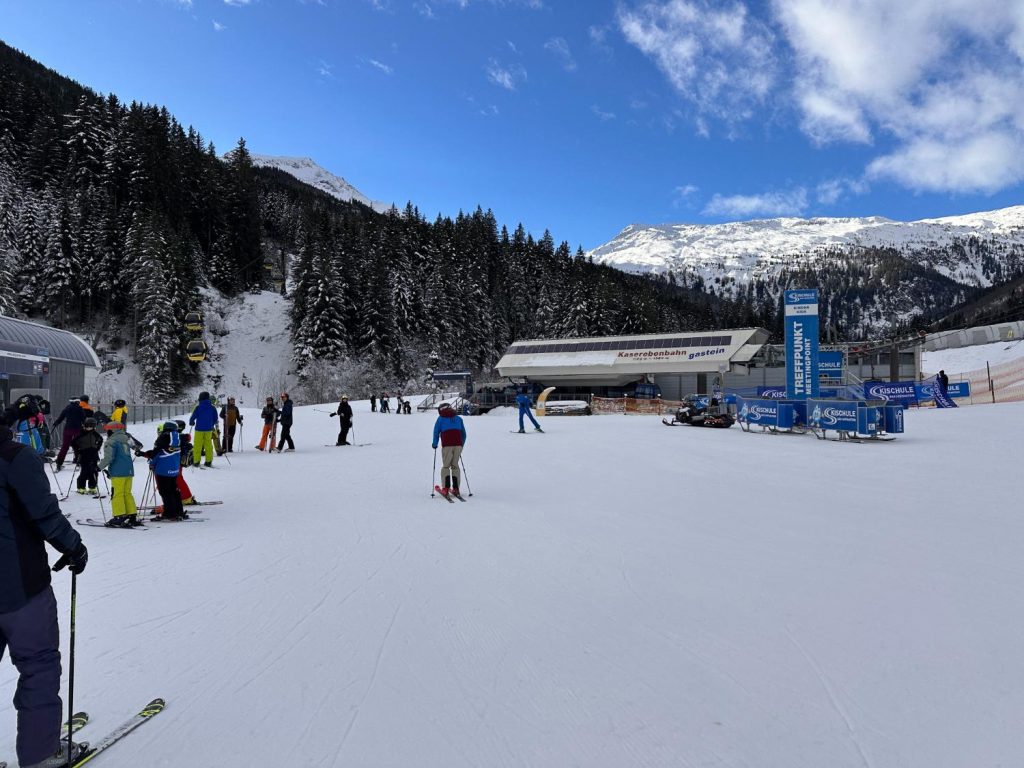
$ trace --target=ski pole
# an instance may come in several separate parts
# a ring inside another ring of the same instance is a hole
[[[436,474],[436,467],[437,449],[438,448],[434,447],[434,455],[432,472],[431,487],[431,494],[430,494],[432,498],[436,496],[434,489],[436,486],[435,480]]]
[[[460,462],[462,466],[462,471],[466,481],[466,487],[468,492],[468,496],[472,497],[473,495],[468,477],[468,473],[466,471],[464,460],[460,454]]]
[[[51,462],[46,462],[49,467],[58,491],[62,496],[65,495],[58,478],[55,470]],[[70,486],[69,489],[70,492]]]
[[[69,677],[68,700],[68,768],[72,767],[72,724],[74,708],[75,648],[76,628],[77,575],[73,569],[71,575],[71,606],[69,636]]]

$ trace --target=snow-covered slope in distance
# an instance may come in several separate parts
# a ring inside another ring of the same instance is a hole
[[[260,167],[275,168],[291,175],[301,181],[342,201],[355,201],[368,206],[379,212],[385,212],[391,208],[391,204],[372,200],[343,178],[326,170],[310,158],[286,157],[252,154],[253,164]]]
[[[990,283],[977,261],[968,254],[958,259],[943,258],[942,252],[973,237],[1018,250],[1024,248],[1024,205],[994,211],[908,222],[902,222],[880,217],[850,218],[780,218],[710,225],[670,224],[651,226],[636,224],[626,227],[616,238],[590,252],[593,261],[636,273],[688,272],[709,279],[729,276],[742,284],[765,273],[773,273],[784,267],[812,263],[828,251],[854,253],[865,247],[891,248],[965,285],[986,286]]]

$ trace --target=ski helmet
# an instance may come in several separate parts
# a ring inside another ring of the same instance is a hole
[[[450,408],[450,404],[447,402],[443,402],[439,404],[438,409],[439,411],[446,408]]]
[[[95,429],[97,423],[95,418],[90,417],[83,420],[83,428],[88,429]]]
[[[163,431],[178,432],[178,426],[175,421],[168,421],[163,424]]]
[[[265,401],[269,404],[273,404],[274,403],[274,399],[272,396],[268,396]]]
[[[346,393],[345,395],[342,395],[341,400],[346,401],[350,398],[349,397]]]
[[[208,391],[203,391],[199,393],[198,399],[199,401],[208,400],[210,399],[210,395]]]
[[[123,399],[118,399],[114,401],[114,406],[118,408],[122,408],[126,406],[126,401]]]
[[[186,424],[184,420],[174,420],[179,432],[184,432],[186,429]]]
[[[88,395],[87,394],[83,394],[78,398],[80,402],[89,403],[90,400]]]

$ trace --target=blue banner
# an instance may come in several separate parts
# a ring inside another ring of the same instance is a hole
[[[949,383],[946,395],[951,398],[962,398],[971,397],[970,382]],[[930,400],[934,399],[934,393],[935,381],[929,381],[917,385],[917,400]]]
[[[916,402],[918,398],[917,393],[917,385],[913,382],[889,382],[871,381],[864,383],[865,398],[871,400],[897,400],[905,402]]]
[[[831,379],[842,379],[844,375],[844,354],[840,351],[820,351],[818,355],[818,369],[819,377],[823,377]]]
[[[759,386],[757,389],[757,395],[759,398],[776,399],[785,399],[786,395],[786,387],[779,387]]]
[[[818,308],[818,293],[816,289],[803,289],[784,291],[784,320],[786,355],[787,394],[789,399],[800,400],[818,396],[818,349],[819,331]]]

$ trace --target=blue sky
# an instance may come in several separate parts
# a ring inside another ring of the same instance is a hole
[[[1024,0],[767,0],[763,2],[677,0],[0,0],[0,38],[78,82],[122,98],[162,104],[226,152],[243,135],[253,152],[311,157],[374,199],[416,204],[429,217],[490,206],[500,221],[593,249],[631,223],[714,222],[774,216],[880,216],[915,220],[1024,203]]]

